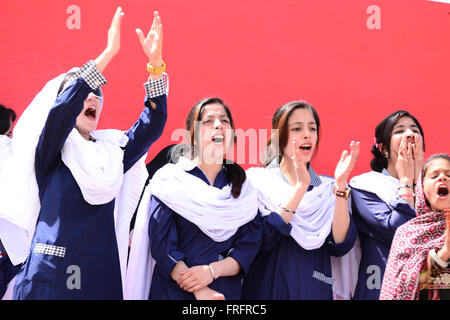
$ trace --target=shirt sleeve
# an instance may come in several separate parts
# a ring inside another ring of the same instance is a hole
[[[342,243],[336,243],[333,236],[332,230],[326,240],[329,251],[332,256],[340,257],[344,255],[350,251],[353,247],[355,243],[357,236],[357,230],[353,220],[352,216],[350,216],[350,225],[346,237]]]
[[[171,280],[171,273],[178,262],[178,261],[186,259],[186,255],[178,250],[178,234],[176,228],[175,217],[175,213],[157,198],[152,196],[150,208],[151,212],[151,216],[149,226],[149,234],[151,246],[151,253],[156,262],[159,266],[159,269],[164,276]]]
[[[83,108],[85,100],[89,93],[106,83],[105,79],[97,69],[94,61],[89,61],[80,69],[76,72],[68,83],[65,88],[56,99],[50,111],[37,145],[35,159],[36,174],[38,182],[42,180],[46,174],[57,162],[60,156],[60,152],[69,134],[76,125],[76,119]]]
[[[162,135],[167,119],[167,102],[166,87],[164,77],[157,80],[150,80],[144,84],[146,95],[144,103],[145,107],[136,123],[126,133],[129,139],[124,154],[124,170],[125,172],[131,168],[148,150],[153,143]],[[152,108],[152,104],[157,107]]]
[[[262,217],[262,222],[263,230],[262,237],[261,250],[266,251],[270,251],[277,246],[280,240],[284,237],[290,236],[292,225],[285,222],[279,214],[275,212],[271,212],[269,215]]]
[[[363,233],[390,248],[396,229],[409,220],[415,217],[415,210],[404,200],[400,198],[395,199],[388,205],[375,194],[365,191],[353,188],[351,192],[352,204],[352,212],[358,231]]]
[[[238,233],[236,237],[233,242],[233,247],[230,251],[229,256],[236,260],[242,268],[242,273],[244,277],[249,269],[252,262],[256,256],[260,248],[262,232],[262,223],[260,213],[258,212],[257,216],[251,221],[239,228]]]

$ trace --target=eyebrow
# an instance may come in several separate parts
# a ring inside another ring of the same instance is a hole
[[[399,125],[394,126],[394,129],[404,127],[406,126],[402,124],[397,124]],[[410,125],[407,126],[418,128],[419,127],[415,124],[412,124]]]
[[[300,121],[295,121],[297,122],[293,122],[287,125],[290,125],[288,126],[300,124],[304,124],[304,122]],[[316,125],[316,122],[315,121],[311,121],[306,124],[310,125]]]
[[[202,118],[209,118],[214,117],[214,114],[207,114]],[[220,117],[223,118],[228,118],[228,115],[224,114],[221,114]]]

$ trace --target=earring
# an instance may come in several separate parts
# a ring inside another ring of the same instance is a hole
[[[389,158],[389,153],[388,152],[384,152],[384,156],[387,158]]]

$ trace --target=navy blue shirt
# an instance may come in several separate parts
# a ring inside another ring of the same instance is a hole
[[[76,181],[61,159],[61,150],[68,135],[75,126],[76,118],[83,108],[83,104],[89,93],[93,91],[83,79],[79,78],[55,100],[37,145],[35,166],[41,206],[35,234],[32,241],[30,254],[16,280],[14,299],[122,299],[122,286],[114,219],[114,201],[101,205],[91,205],[86,202]],[[127,133],[129,140],[124,151],[124,173],[145,154],[152,143],[159,138],[162,133],[167,117],[166,95],[151,99],[156,105],[156,110],[150,107],[150,98],[145,100],[145,107],[139,119]]]
[[[351,194],[352,204],[352,213],[358,232],[361,249],[361,260],[359,269],[357,286],[354,295],[354,299],[363,300],[378,300],[389,253],[393,238],[398,227],[416,216],[415,211],[406,201],[400,198],[395,199],[388,205],[375,194],[367,191],[352,188]]]
[[[349,228],[346,238],[342,243],[336,244],[331,231],[321,248],[311,250],[304,250],[290,235],[292,226],[284,221],[278,213],[273,212],[263,218],[263,240],[261,249],[251,266],[250,270],[244,280],[243,289],[243,299],[256,300],[305,300],[310,299],[319,300],[332,299],[332,276],[330,256],[342,256],[351,250],[356,239],[356,229],[351,219]],[[308,188],[308,192],[321,183],[319,176],[309,167],[312,185]],[[286,180],[279,168],[275,169],[269,166],[268,170],[276,170],[282,179]]]
[[[7,289],[7,287],[9,283],[19,271],[19,267],[18,266],[14,266],[10,260],[0,241],[0,299],[2,298],[5,293]]]
[[[195,295],[181,289],[171,277],[171,273],[178,261],[183,260],[188,267],[200,265],[207,265],[231,256],[240,264],[242,271],[236,276],[221,277],[213,281],[208,287],[223,294],[226,300],[241,299],[241,279],[247,273],[251,263],[259,249],[262,229],[259,214],[251,221],[240,227],[236,233],[226,241],[216,242],[200,230],[197,225],[184,218],[169,208],[157,198],[153,196],[150,205],[151,215],[149,227],[149,232],[152,255],[156,262],[153,273],[149,299],[195,300]],[[229,183],[225,170],[223,168],[218,174],[214,182],[213,187],[222,188]],[[201,169],[196,167],[187,172],[201,179],[209,185],[209,181]]]

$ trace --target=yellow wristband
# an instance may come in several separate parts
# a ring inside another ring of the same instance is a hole
[[[166,65],[164,61],[162,61],[162,66],[160,67],[154,67],[148,63],[147,66],[147,71],[152,74],[159,75],[160,75],[165,72],[166,72]]]

